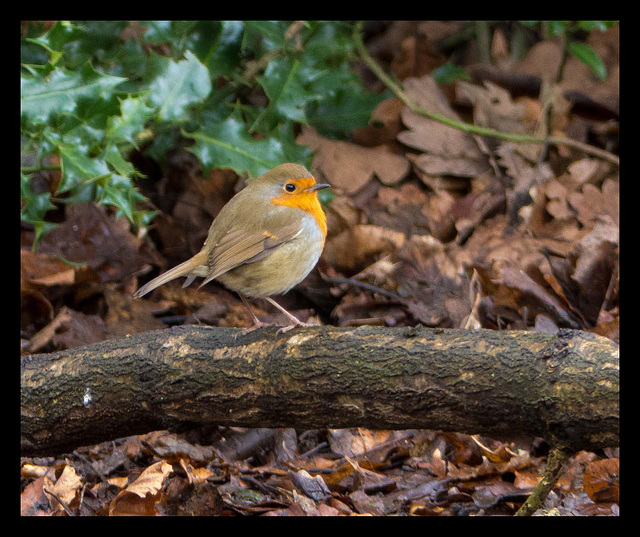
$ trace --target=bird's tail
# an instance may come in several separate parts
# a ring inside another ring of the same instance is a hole
[[[193,257],[162,274],[144,285],[134,293],[134,298],[140,298],[154,289],[176,278],[183,276],[193,276],[192,271],[198,267],[203,265],[203,259],[202,252],[201,252]]]

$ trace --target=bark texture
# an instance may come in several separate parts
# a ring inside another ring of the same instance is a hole
[[[562,330],[556,334],[508,331],[365,327],[358,328],[312,327],[277,335],[275,328],[263,329],[244,335],[237,329],[185,326],[138,334],[70,350],[22,357],[21,388],[21,443],[23,455],[51,454],[70,451],[79,446],[158,429],[173,429],[196,423],[251,427],[340,428],[358,426],[376,429],[428,428],[498,436],[517,434],[541,436],[571,450],[618,446],[619,349],[615,342],[583,331]]]

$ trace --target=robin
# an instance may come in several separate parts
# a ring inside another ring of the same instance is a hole
[[[306,168],[298,164],[286,163],[278,166],[252,181],[223,207],[213,222],[201,251],[188,260],[152,280],[136,291],[134,297],[139,298],[161,285],[181,276],[187,277],[183,287],[190,285],[196,277],[205,278],[200,287],[215,279],[238,294],[253,317],[255,328],[263,326],[252,310],[246,298],[264,298],[288,317],[292,324],[280,329],[285,332],[295,327],[306,325],[269,297],[285,293],[304,279],[318,262],[323,249],[327,232],[326,218],[318,199],[317,191],[331,186],[327,184],[319,184]]]

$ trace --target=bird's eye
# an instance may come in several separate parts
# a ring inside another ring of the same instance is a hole
[[[292,183],[287,183],[285,186],[285,190],[290,193],[295,191],[296,190],[296,186]]]

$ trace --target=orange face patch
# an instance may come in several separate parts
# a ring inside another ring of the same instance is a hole
[[[320,205],[316,191],[308,191],[306,190],[316,184],[316,180],[312,177],[289,180],[285,183],[281,194],[272,198],[271,202],[277,205],[292,207],[302,210],[312,215],[325,236],[327,232],[326,217]],[[289,187],[286,185],[293,185]]]

